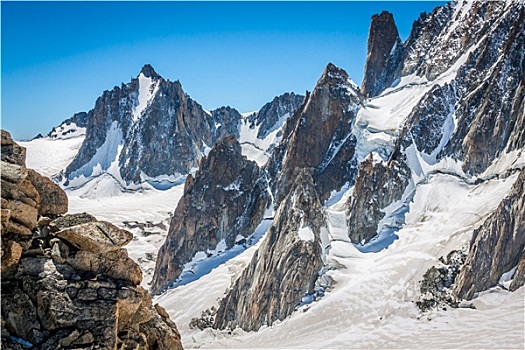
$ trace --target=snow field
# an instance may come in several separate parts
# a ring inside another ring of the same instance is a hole
[[[453,175],[437,174],[426,183],[419,185],[408,213],[406,225],[397,232],[400,238],[379,253],[361,253],[347,238],[344,208],[345,196],[327,210],[331,248],[327,258],[328,264],[336,268],[325,273],[335,281],[325,296],[316,302],[303,306],[288,318],[272,327],[264,327],[257,332],[247,332],[237,329],[232,332],[207,329],[203,331],[188,328],[191,318],[200,316],[201,311],[217,305],[226,290],[249,262],[255,246],[192,283],[169,291],[155,300],[166,308],[179,327],[185,348],[422,348],[486,348],[513,347],[523,343],[524,287],[512,294],[497,287],[481,294],[473,303],[478,309],[454,309],[421,315],[415,305],[419,292],[419,282],[427,269],[438,263],[438,258],[470,241],[472,232],[497,206],[510,189],[517,176],[485,182],[479,185],[470,185]]]

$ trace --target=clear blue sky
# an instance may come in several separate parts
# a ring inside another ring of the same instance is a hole
[[[423,10],[428,12],[445,2],[9,2],[1,1],[1,39],[2,127],[10,131],[15,139],[28,139],[39,133],[45,133],[76,112],[90,110],[103,91],[126,82],[137,76],[143,64],[150,63],[165,79],[180,80],[185,91],[208,110],[228,104],[242,112],[256,110],[275,96],[288,91],[302,93],[313,88],[327,63],[331,62],[345,69],[356,83],[361,84],[365,62],[367,37],[371,16],[384,10],[392,11],[403,40],[408,37],[413,22]]]

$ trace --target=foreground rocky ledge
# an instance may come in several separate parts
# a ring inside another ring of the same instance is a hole
[[[25,167],[25,150],[14,142],[6,131],[2,131],[2,145],[1,180],[2,190],[1,231],[2,248],[1,265],[1,332],[3,349],[31,348],[46,349],[182,349],[179,332],[162,307],[153,304],[149,293],[141,287],[142,271],[122,247],[132,240],[132,234],[109,223],[100,221],[88,214],[65,215],[68,205],[66,193],[48,179]]]

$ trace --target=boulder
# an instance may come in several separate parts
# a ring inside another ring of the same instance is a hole
[[[67,241],[74,246],[81,250],[97,254],[101,254],[118,250],[122,247],[127,244],[133,239],[133,235],[129,232],[121,229],[107,222],[99,221],[101,222],[90,222],[71,227],[65,228],[55,233],[56,236]]]
[[[39,215],[58,215],[65,214],[68,209],[68,199],[66,194],[57,184],[53,183],[50,179],[39,174],[30,168],[28,171],[28,178],[38,192],[40,196],[39,211]]]

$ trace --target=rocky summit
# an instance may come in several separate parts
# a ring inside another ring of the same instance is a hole
[[[271,179],[274,196],[277,204],[287,195],[298,173],[307,168],[312,174],[316,188],[322,200],[326,200],[332,190],[339,190],[344,184],[355,176],[356,163],[354,162],[355,144],[356,140],[351,131],[352,123],[362,99],[360,92],[344,70],[329,63],[312,93],[307,95],[301,107],[296,110],[285,126],[281,143],[276,147],[268,164],[268,169]]]
[[[403,52],[403,46],[392,14],[384,10],[380,15],[373,15],[369,31],[368,44],[368,52],[365,69],[364,77],[361,88],[361,92],[364,96],[371,97],[376,96],[386,88],[390,86],[399,74],[396,70]]]
[[[1,231],[2,246],[1,269],[1,325],[2,347],[6,349],[19,349],[20,345],[42,349],[182,349],[179,332],[162,307],[153,304],[149,293],[141,287],[142,272],[139,266],[129,258],[125,246],[133,237],[131,233],[120,229],[107,222],[99,221],[89,214],[74,214],[62,216],[68,211],[68,200],[66,195],[56,184],[32,170],[26,168],[23,148],[14,143],[8,133],[2,130],[2,173],[1,178],[2,192]]]
[[[64,172],[66,186],[76,178],[75,186],[81,185],[92,177],[100,175],[94,170],[99,163],[102,171],[108,173],[124,187],[144,182],[157,177],[185,174],[198,167],[202,155],[219,139],[230,134],[238,134],[238,126],[241,116],[235,109],[223,107],[213,111],[205,111],[200,105],[184,92],[179,81],[172,82],[163,78],[149,65],[145,65],[138,76],[129,83],[106,91],[97,100],[93,109],[85,114],[77,114],[71,119],[80,119],[87,131],[79,152]]]

